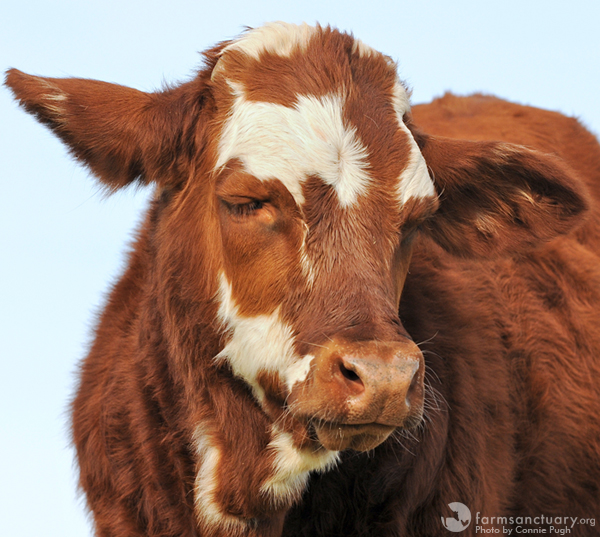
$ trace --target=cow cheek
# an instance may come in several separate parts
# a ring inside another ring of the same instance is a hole
[[[240,313],[249,316],[270,313],[283,303],[293,289],[298,278],[298,263],[294,260],[293,246],[289,244],[289,237],[285,234],[257,222],[247,226],[229,226],[231,229],[224,229],[223,238],[223,247],[225,272],[233,288],[234,299],[240,308]]]
[[[264,395],[261,402],[264,410],[274,421],[280,419],[285,411],[284,407],[286,398],[286,392],[283,384],[280,380],[280,375],[276,372],[266,372],[264,371],[257,374],[257,383],[260,387]]]

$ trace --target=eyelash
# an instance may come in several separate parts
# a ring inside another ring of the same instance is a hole
[[[258,200],[253,200],[252,202],[241,204],[228,204],[229,209],[231,214],[235,216],[239,216],[244,217],[249,216],[263,208],[265,202]]]

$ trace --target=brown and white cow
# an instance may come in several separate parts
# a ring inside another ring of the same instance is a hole
[[[448,535],[441,519],[452,515],[447,504],[460,501],[471,509],[473,520],[463,534],[514,527],[520,516],[555,516],[592,517],[600,513],[600,221],[600,146],[574,119],[484,96],[461,98],[450,96],[412,109],[393,60],[335,29],[274,23],[250,31],[205,53],[206,66],[188,83],[151,94],[94,80],[41,78],[10,70],[6,82],[26,110],[52,129],[111,192],[133,183],[155,185],[155,196],[131,252],[127,269],[113,289],[100,320],[73,405],[73,431],[81,477],[98,536],[109,536]],[[572,535],[596,535],[590,520],[572,527]]]

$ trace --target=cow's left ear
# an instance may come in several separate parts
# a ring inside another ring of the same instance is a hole
[[[497,142],[475,142],[429,136],[415,129],[413,133],[432,175],[440,201],[439,210],[422,226],[440,245],[453,254],[465,257],[485,257],[519,253],[570,231],[580,222],[588,207],[588,198],[585,187],[572,170],[559,158],[520,146]]]
[[[12,69],[7,72],[6,83],[24,108],[52,130],[68,147],[73,155],[89,167],[105,186],[112,191],[134,182],[145,184],[155,182],[166,186],[182,180],[181,174],[185,168],[180,161],[193,153],[195,129],[202,108],[203,82],[197,79],[175,88],[154,93],[147,93],[123,86],[94,80],[71,78],[41,78]]]

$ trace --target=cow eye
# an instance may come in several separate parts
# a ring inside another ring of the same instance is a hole
[[[226,203],[228,209],[231,215],[237,217],[247,217],[252,215],[264,207],[265,202],[261,200],[252,200],[247,202],[241,203]]]

